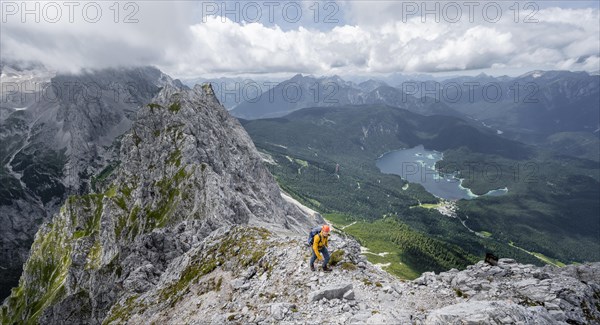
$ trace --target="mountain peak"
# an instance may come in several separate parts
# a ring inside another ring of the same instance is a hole
[[[583,71],[573,71],[551,70],[547,71],[539,70],[534,70],[522,75],[517,78],[531,78],[535,79],[542,78],[546,80],[553,80],[565,78],[586,78],[590,76],[589,72]]]
[[[380,87],[385,86],[389,86],[384,82],[380,80],[373,79],[369,79],[367,80],[362,82],[358,84],[359,88],[366,92],[370,92]]]
[[[295,75],[290,79],[288,80],[292,81],[296,81],[301,80],[305,78],[306,78],[306,77],[302,75],[304,74],[299,73]]]
[[[200,86],[201,90],[201,94],[202,92],[206,98],[206,100],[214,103],[218,103],[220,104],[217,97],[216,96],[215,92],[211,83],[205,83]],[[197,85],[193,89],[200,93],[200,89],[198,89],[198,85]]]
[[[542,70],[535,70],[528,72],[518,77],[521,78],[531,77],[534,78],[539,78],[543,76],[546,72]]]

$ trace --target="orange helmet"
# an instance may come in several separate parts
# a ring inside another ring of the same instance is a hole
[[[329,225],[323,225],[322,227],[322,231],[326,233],[330,232],[330,228]]]

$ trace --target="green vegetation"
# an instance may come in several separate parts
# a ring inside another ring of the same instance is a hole
[[[190,289],[190,285],[204,281],[207,285],[204,289],[217,291],[221,290],[223,278],[205,277],[212,273],[219,265],[223,265],[226,261],[233,262],[237,270],[244,270],[250,265],[256,265],[264,272],[269,272],[272,266],[262,260],[268,245],[265,240],[272,234],[267,230],[262,228],[246,227],[239,227],[232,230],[206,249],[199,251],[192,261],[181,273],[179,279],[167,286],[158,293],[161,302],[174,306]],[[105,323],[119,322],[127,320],[132,313],[139,313],[145,309],[145,305],[137,300],[138,296],[133,296],[126,299],[125,304],[117,304],[111,309]]]
[[[179,185],[184,181],[187,176],[184,166],[171,178],[165,178],[155,183],[155,187],[158,188],[161,195],[161,199],[158,204],[156,209],[151,209],[149,206],[145,207],[145,212],[147,217],[146,232],[156,228],[164,227],[169,220],[169,217],[179,202],[178,198],[180,195]]]
[[[330,213],[326,214],[325,218],[329,221],[334,224],[336,228],[340,229],[351,224],[352,222],[352,218],[350,215],[340,214],[342,213],[337,213],[333,212],[335,213]]]
[[[133,138],[134,143],[136,146],[140,146],[139,145],[142,141],[142,140],[137,134],[134,129],[134,131],[132,136]]]
[[[132,240],[141,233],[149,232],[172,221],[173,213],[181,201],[180,194],[189,175],[184,166],[180,168],[182,153],[176,148],[169,156],[170,166],[166,166],[165,177],[151,185],[155,200],[144,206],[135,205],[132,195],[139,185],[139,177],[134,175],[130,179],[117,183],[110,183],[120,163],[112,162],[97,175],[91,178],[93,190],[98,193],[76,196],[70,196],[60,210],[60,214],[54,217],[52,223],[42,226],[32,246],[31,255],[26,265],[18,287],[13,289],[0,313],[1,324],[21,323],[36,324],[43,310],[60,300],[65,294],[65,282],[70,268],[80,268],[89,272],[102,269],[120,276],[122,271],[116,256],[106,266],[102,262],[104,251],[99,235],[103,212],[110,211],[117,240]],[[250,242],[241,242],[246,245],[241,250],[236,252],[241,265],[259,264],[266,270],[270,272],[274,266],[264,263],[259,263],[264,255],[264,247],[260,250],[253,250]],[[209,262],[201,265],[198,269],[191,268],[182,275],[182,282],[193,281],[195,276],[212,271],[216,265]],[[124,305],[117,305],[113,310],[113,316],[130,311],[135,301],[135,297],[129,297]],[[77,247],[79,253],[86,257],[85,264],[72,266],[71,261],[73,247]],[[143,141],[133,130],[133,140],[136,146]],[[220,288],[223,279],[215,279],[211,287]],[[60,154],[47,161],[59,163],[62,158]],[[17,195],[15,191],[9,190],[8,195]],[[265,230],[256,237],[263,239]],[[151,109],[161,108],[150,104]],[[138,304],[134,306],[139,309],[144,306]],[[192,173],[196,166],[191,166]]]
[[[356,270],[357,266],[349,262],[343,262],[341,266],[342,269],[345,270],[351,271]]]
[[[167,160],[167,163],[171,164],[169,165],[174,165],[178,168],[181,164],[181,159],[182,155],[180,149],[177,148],[176,150],[171,153]]]
[[[53,223],[43,226],[39,232],[32,247],[32,254],[25,267],[26,277],[22,277],[18,287],[14,289],[7,301],[7,305],[1,312],[2,323],[36,323],[43,310],[63,297],[64,293],[64,285],[71,262],[72,247],[77,241],[77,247],[89,247],[87,251],[77,252],[86,255],[86,264],[80,267],[86,270],[97,270],[104,267],[118,275],[122,272],[114,258],[107,266],[102,265],[103,248],[98,236],[103,212],[106,205],[114,205],[120,209],[111,209],[115,222],[114,228],[115,234],[120,240],[132,240],[141,233],[151,231],[155,228],[164,226],[179,202],[180,188],[189,175],[183,166],[152,185],[158,196],[154,205],[141,207],[133,204],[131,196],[136,187],[136,176],[129,182],[119,184],[104,184],[118,167],[118,162],[110,165],[93,178],[96,184],[103,183],[106,192],[77,196],[70,196],[60,210],[60,214],[53,219]],[[198,274],[207,273],[213,266],[209,263],[196,270],[191,270],[184,276],[184,280]],[[252,251],[244,260],[248,264],[256,262],[263,256],[259,253]],[[180,153],[176,151],[171,155],[174,165],[179,165]],[[116,313],[129,311],[131,306],[119,306],[115,307]],[[215,279],[214,288],[219,283]]]
[[[123,210],[127,211],[127,204],[124,197],[120,196],[114,201],[117,206],[118,206]]]
[[[114,305],[110,311],[109,316],[103,322],[103,324],[111,324],[115,323],[119,320],[123,319],[127,319],[127,317],[131,311],[135,304],[135,300],[139,297],[135,294],[126,299],[124,305],[119,303]]]
[[[320,207],[321,205],[322,204],[318,201],[314,199],[310,198],[306,198],[307,201],[311,203],[310,204],[316,207]]]
[[[132,190],[127,184],[123,184],[121,188],[120,187],[120,191],[126,198],[130,198]]]
[[[540,253],[535,252],[531,252],[524,249],[513,244],[515,243],[511,242],[510,241],[509,245],[525,252],[531,255],[536,257],[547,264],[553,265],[559,267],[565,266],[565,264],[559,260],[548,257]]]
[[[269,233],[266,229],[251,228],[247,230],[241,228],[237,228],[213,246],[204,251],[183,271],[179,280],[175,283],[161,291],[160,295],[165,300],[171,299],[184,292],[187,287],[196,281],[201,277],[210,273],[216,269],[217,265],[222,265],[228,259],[232,259],[240,265],[244,267],[257,264],[265,254],[266,247],[266,243],[258,243],[259,238],[264,240]],[[269,269],[267,265],[263,265],[265,269]]]
[[[100,266],[100,260],[102,252],[102,247],[99,241],[97,241],[99,240],[95,241],[88,254],[87,258],[86,269],[98,269]]]
[[[177,101],[175,102],[169,106],[169,111],[176,113],[181,109],[181,105],[179,101]]]
[[[116,191],[117,189],[115,185],[113,185],[106,191],[105,196],[111,198],[112,198],[116,195]]]
[[[342,250],[336,250],[331,254],[329,262],[329,265],[334,266],[336,266],[343,258],[345,252]]]
[[[64,218],[58,218],[54,223],[43,226],[38,233],[32,247],[31,254],[23,270],[29,275],[20,279],[18,287],[12,289],[11,293],[1,311],[1,324],[7,324],[20,323],[35,324],[40,316],[42,311],[64,295],[64,285],[71,262],[71,240],[67,230],[68,226]]]
[[[189,267],[184,270],[181,275],[179,281],[164,289],[160,293],[161,299],[165,299],[162,301],[166,301],[170,299],[175,299],[176,301],[178,295],[182,295],[189,286],[193,281],[197,281],[199,278],[212,272],[217,267],[216,260],[204,259],[196,261]]]
[[[586,132],[560,132],[553,134],[546,139],[546,143],[553,151],[562,153],[564,155],[568,155],[591,160],[596,161],[600,160],[600,139],[592,133]]]
[[[423,208],[428,209],[436,209],[443,205],[441,203],[437,203],[435,204],[420,204],[417,206]]]
[[[375,254],[366,254],[372,263],[391,264],[386,270],[410,279],[423,270],[443,270],[452,267],[462,268],[491,252],[498,256],[513,258],[522,263],[543,264],[557,259],[568,263],[600,260],[600,243],[596,240],[600,229],[597,218],[600,213],[600,178],[597,164],[587,160],[562,156],[500,137],[487,130],[478,129],[461,120],[445,116],[421,116],[399,109],[374,105],[366,107],[313,108],[297,111],[283,118],[241,121],[258,148],[272,157],[275,164],[266,164],[284,191],[308,206],[324,214],[339,228],[358,222],[343,230],[364,241],[363,245]],[[444,172],[456,173],[464,179],[463,185],[479,195],[507,186],[508,194],[501,196],[488,196],[458,201],[458,218],[443,217],[436,209],[440,201],[417,184],[408,184],[398,176],[382,174],[374,164],[382,153],[401,148],[419,146],[444,152],[444,159],[436,165]],[[384,217],[402,226],[394,228],[400,237],[406,232],[430,238],[433,242],[422,240],[404,250],[403,244],[390,243],[391,234],[379,240],[366,240],[367,235],[379,233],[380,226],[376,222]],[[452,252],[450,259],[444,260],[439,252],[446,250]],[[510,241],[514,241],[534,255],[509,245]],[[496,177],[496,167],[503,172]],[[391,252],[384,256],[375,255],[384,252]]]
[[[527,251],[538,252],[548,257],[569,263],[600,260],[600,242],[598,242],[600,206],[600,172],[597,168],[597,164],[586,160],[554,155],[548,152],[538,151],[532,158],[525,160],[515,160],[478,154],[464,149],[446,151],[443,163],[438,163],[441,168],[448,166],[463,166],[459,171],[465,179],[464,184],[478,194],[484,193],[493,188],[509,187],[509,191],[507,195],[481,197],[475,200],[463,200],[458,202],[459,215],[463,220],[468,217],[470,227],[481,234],[483,230],[494,234],[494,238],[504,243],[514,242]],[[495,168],[487,167],[491,172],[485,173],[486,164]]]
[[[353,236],[364,246],[370,249],[365,255],[369,261],[376,264],[383,264],[390,263],[386,270],[402,278],[413,279],[419,276],[421,272],[432,270],[438,272],[453,268],[458,268],[464,265],[472,264],[477,261],[477,257],[471,255],[454,245],[450,245],[410,229],[410,227],[391,218],[386,218],[371,222],[359,221],[343,230]],[[324,215],[329,220],[331,215]]]
[[[73,236],[77,238],[92,236],[98,234],[100,227],[100,223],[103,207],[103,202],[104,194],[87,194],[89,195],[77,196],[71,196],[67,201],[66,209],[70,218],[72,226],[76,229]]]
[[[454,290],[456,294],[457,297],[468,298],[468,295],[464,293],[459,289],[458,288],[454,288]]]
[[[149,103],[147,106],[153,111],[154,109],[158,109],[162,108],[162,106],[156,103]]]
[[[94,176],[91,177],[90,181],[91,187],[93,191],[97,191],[99,190],[98,185],[104,185],[107,179],[115,170],[120,164],[120,162],[116,161],[108,164],[98,175]]]
[[[119,192],[123,195],[117,195],[113,198],[113,202],[125,213],[116,214],[115,236],[132,240],[141,233],[149,232],[156,228],[165,227],[170,220],[173,212],[181,202],[181,186],[189,176],[184,167],[180,167],[173,175],[164,178],[154,183],[152,188],[159,194],[157,203],[155,205],[142,207],[136,205],[130,208],[130,199],[133,189],[126,184],[122,184],[115,192]],[[171,154],[171,155],[180,157],[180,153]]]
[[[533,252],[532,254],[538,258],[539,259],[543,261],[547,264],[553,265],[558,267],[562,267],[567,265],[565,264],[560,261],[559,260],[548,257],[540,253],[537,253]]]
[[[398,176],[381,174],[371,161],[372,167],[353,168],[361,163],[352,163],[341,171],[339,178],[332,174],[325,174],[325,170],[335,170],[335,164],[329,163],[330,169],[324,167],[328,159],[325,152],[312,153],[310,158],[303,156],[302,160],[312,160],[302,174],[296,173],[300,165],[284,157],[290,153],[282,154],[278,151],[268,151],[278,165],[267,165],[284,190],[302,203],[319,211],[339,229],[349,225],[353,222],[360,222],[365,235],[378,232],[378,226],[368,222],[385,216],[406,226],[415,233],[435,240],[436,245],[443,242],[445,247],[460,247],[467,255],[458,264],[425,261],[427,254],[420,258],[421,250],[427,251],[432,249],[411,247],[411,253],[401,258],[399,245],[389,242],[387,237],[377,241],[364,241],[363,245],[375,253],[392,252],[384,257],[371,254],[366,255],[371,262],[384,264],[391,263],[386,270],[401,277],[410,279],[418,277],[420,272],[434,270],[439,271],[455,267],[460,269],[484,257],[486,252],[491,251],[503,257],[513,257],[525,263],[539,263],[538,259],[493,239],[480,237],[471,233],[456,219],[442,216],[434,209],[411,209],[421,202],[430,202],[431,207],[438,204],[438,200],[426,193],[420,185],[412,184],[408,190],[401,190],[404,183]],[[343,230],[360,240],[355,225]],[[273,150],[280,150],[281,148],[266,145]],[[357,180],[361,185],[360,190],[355,186]],[[419,244],[432,244],[420,240]]]
[[[481,231],[477,233],[482,236],[487,238],[492,237],[492,233],[491,233],[487,231]]]

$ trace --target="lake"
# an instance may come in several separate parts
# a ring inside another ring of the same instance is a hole
[[[437,151],[424,149],[423,144],[413,148],[398,150],[386,153],[379,158],[376,163],[377,167],[384,173],[399,175],[408,182],[421,184],[427,191],[437,197],[448,200],[471,199],[479,197],[473,193],[470,189],[466,188],[461,185],[462,181],[453,175],[441,175],[435,168],[435,163],[443,159],[443,153]],[[491,191],[483,195],[497,196],[506,194],[509,190],[505,188]]]

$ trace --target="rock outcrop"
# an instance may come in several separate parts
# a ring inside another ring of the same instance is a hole
[[[339,256],[332,272],[310,271],[308,265],[309,253],[301,237],[294,235],[281,235],[261,228],[241,226],[225,226],[207,237],[205,241],[174,260],[148,290],[129,290],[116,302],[104,320],[108,323],[120,323],[127,321],[133,324],[158,323],[172,324],[189,323],[233,324],[312,323],[351,324],[513,324],[517,323],[554,324],[595,324],[600,318],[599,263],[558,268],[523,265],[510,260],[501,260],[498,266],[492,267],[481,262],[462,271],[453,270],[439,274],[428,273],[414,281],[401,281],[368,263],[360,253],[360,246],[356,241],[341,234],[332,235],[330,247]],[[141,278],[148,278],[150,273],[146,267]]]
[[[63,323],[67,314],[73,323],[100,323],[116,300],[127,292],[143,293],[154,287],[174,259],[201,243],[213,230],[228,225],[252,225],[289,233],[297,233],[310,227],[314,221],[294,205],[288,203],[281,197],[279,188],[263,164],[261,158],[244,129],[218,102],[209,86],[188,89],[166,84],[149,105],[139,109],[134,127],[122,138],[117,168],[105,176],[96,193],[70,197],[57,215],[38,232],[18,288],[14,289],[2,310],[3,322],[18,322],[29,319]]]

